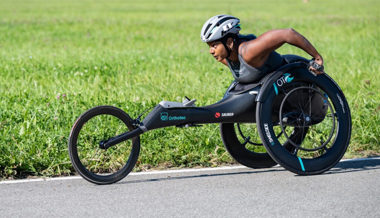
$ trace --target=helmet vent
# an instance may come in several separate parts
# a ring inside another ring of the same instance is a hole
[[[208,30],[212,24],[208,24],[208,26],[206,27],[204,32],[203,35],[207,33]]]
[[[226,17],[222,19],[215,25],[218,26],[220,25],[227,20],[232,19],[234,19],[234,17]]]

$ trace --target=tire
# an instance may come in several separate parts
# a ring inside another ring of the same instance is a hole
[[[90,182],[101,185],[114,183],[122,179],[130,173],[137,161],[140,150],[140,138],[136,137],[113,146],[107,149],[100,149],[99,142],[110,138],[133,129],[132,120],[127,113],[115,107],[109,106],[99,106],[91,109],[82,114],[76,121],[72,128],[69,138],[68,147],[70,158],[74,168],[83,178]]]
[[[278,87],[274,84],[268,88],[272,89],[263,101],[257,104],[256,113],[257,126],[259,131],[260,136],[270,156],[279,164],[290,171],[300,175],[312,175],[322,173],[336,165],[343,156],[349,144],[351,133],[351,116],[349,107],[344,95],[338,86],[329,76],[325,74],[315,77],[305,70],[297,69],[291,71],[292,79]],[[289,136],[283,126],[288,126],[295,129],[299,128],[304,136],[302,142],[293,140]],[[273,106],[274,99],[281,94],[284,96],[279,109]],[[296,148],[291,153],[284,144],[289,142]],[[281,131],[284,133],[282,138],[276,137],[276,131]],[[277,117],[273,117],[273,111],[277,112]],[[301,97],[303,93],[308,93],[305,98]],[[302,85],[298,86],[291,86],[298,83]]]

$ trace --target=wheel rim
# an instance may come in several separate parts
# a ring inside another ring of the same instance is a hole
[[[106,150],[99,148],[99,142],[122,133],[128,131],[128,128],[124,122],[116,116],[109,114],[100,114],[84,122],[80,129],[80,130],[75,142],[75,151],[81,168],[85,170],[94,177],[104,179],[115,177],[120,174],[123,173],[128,166],[128,162],[132,153],[133,143],[131,139],[118,144]]]

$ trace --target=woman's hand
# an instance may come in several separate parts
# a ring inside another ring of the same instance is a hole
[[[309,71],[313,72],[314,74],[319,75],[324,73],[323,60],[324,59],[320,56],[316,56],[318,57],[315,57],[313,61],[320,66],[321,66],[319,70],[315,68],[319,68],[317,67],[316,67],[312,65],[309,66]]]

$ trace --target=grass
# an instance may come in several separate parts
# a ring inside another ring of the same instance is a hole
[[[354,1],[324,0],[305,3],[300,0],[273,1],[242,0],[233,4],[229,1],[116,1],[0,0],[0,176],[4,178],[32,175],[54,176],[74,173],[67,152],[67,139],[72,125],[77,117],[86,110],[97,105],[113,105],[121,108],[134,117],[163,100],[181,101],[184,95],[196,98],[198,105],[207,105],[219,100],[232,79],[229,70],[215,62],[208,53],[207,46],[200,41],[199,32],[204,21],[214,14],[229,13],[239,17],[242,22],[242,33],[254,33],[258,35],[270,29],[292,27],[307,37],[324,57],[326,65],[326,72],[334,78],[342,88],[351,107],[353,126],[351,143],[345,157],[380,155],[380,96],[378,89],[380,85],[379,72],[380,32],[379,1],[374,0]],[[208,125],[201,128],[191,129],[170,128],[155,130],[142,135],[142,149],[136,170],[162,166],[169,167],[213,166],[234,162],[223,148],[217,125]],[[283,54],[292,53],[308,57],[304,52],[287,44],[278,51]]]

